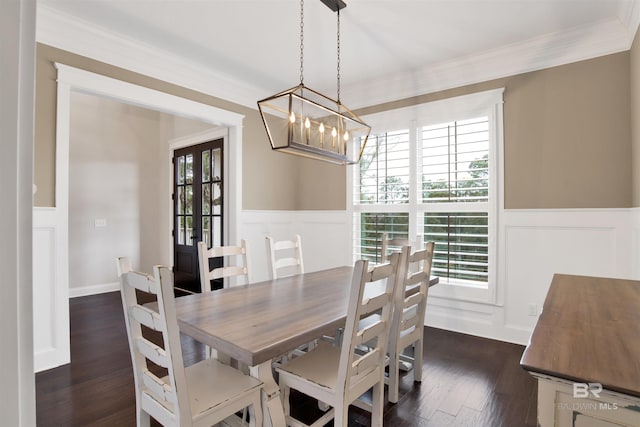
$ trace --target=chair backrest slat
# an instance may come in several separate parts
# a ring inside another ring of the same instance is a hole
[[[416,293],[405,298],[404,305],[405,310],[410,307],[415,306],[422,302],[425,298],[423,294],[419,292]]]
[[[304,273],[304,265],[302,252],[301,237],[297,233],[292,240],[286,240],[276,241],[270,236],[266,236],[267,250],[269,261],[269,265],[272,279],[298,274]]]
[[[212,291],[211,280],[234,278],[242,278],[245,285],[251,283],[251,269],[249,263],[249,254],[247,241],[243,238],[239,246],[221,246],[208,248],[206,243],[202,241],[198,243],[198,250],[199,268],[202,292],[207,292]],[[211,269],[209,260],[213,258],[219,258],[224,256],[227,260],[231,258],[240,258],[240,261],[234,265],[229,265],[225,260],[225,265]],[[226,279],[222,287],[227,287],[232,286]]]
[[[405,331],[411,328],[414,328],[419,325],[419,323],[423,321],[423,319],[419,319],[417,315],[417,311],[415,310],[410,310],[410,315],[406,315],[401,324],[401,331]]]
[[[381,294],[371,298],[366,298],[361,305],[362,305],[361,314],[364,316],[377,311],[383,307],[384,305],[388,303],[391,297],[385,294]]]
[[[373,369],[379,367],[380,360],[384,355],[380,348],[376,348],[372,351],[370,351],[365,354],[357,359],[352,363],[351,375],[356,378],[360,375],[362,375],[369,372]]]
[[[153,392],[155,398],[161,398],[161,400],[168,403],[173,404],[177,403],[177,397],[175,392],[171,389],[170,385],[165,382],[150,371],[144,371],[142,377],[144,385]]]
[[[384,322],[378,321],[373,323],[358,331],[357,336],[356,345],[362,345],[370,341],[382,333],[383,333],[386,326]]]
[[[131,271],[130,274],[125,276],[125,280],[127,280],[127,284],[145,293],[149,293],[157,296],[158,292],[157,285],[154,278],[144,273]]]
[[[130,308],[130,315],[134,317],[136,321],[153,330],[158,331],[163,331],[164,327],[158,313],[143,306],[135,305]]]
[[[277,269],[279,269],[287,267],[296,267],[300,265],[300,261],[294,258],[281,258],[283,259],[278,259],[275,264]]]
[[[209,279],[216,279],[229,277],[240,276],[245,276],[247,273],[247,268],[240,266],[228,266],[226,267],[216,268],[210,272]]]
[[[209,249],[206,254],[209,258],[221,257],[228,256],[241,255],[246,254],[246,247],[242,246],[225,246],[213,247]]]
[[[395,267],[394,265],[388,263],[377,266],[366,274],[365,279],[368,282],[373,282],[381,280],[387,277],[392,274]]]
[[[157,365],[165,368],[169,368],[169,362],[165,350],[159,346],[140,336],[136,341],[136,345],[138,350],[146,359],[150,360]]]

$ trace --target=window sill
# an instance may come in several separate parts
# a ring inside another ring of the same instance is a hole
[[[439,298],[460,301],[479,303],[485,304],[496,305],[494,292],[492,292],[491,286],[474,285],[452,281],[445,278],[440,278],[439,283],[429,289],[429,296]]]

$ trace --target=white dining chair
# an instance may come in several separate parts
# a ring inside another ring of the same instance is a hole
[[[261,388],[262,382],[216,360],[207,359],[184,368],[180,338],[176,315],[173,288],[173,275],[169,267],[155,266],[153,276],[133,271],[128,258],[117,258],[117,265],[128,338],[133,367],[136,396],[136,414],[137,426],[150,426],[150,416],[164,426],[210,426],[231,417],[237,418],[234,414],[248,408],[250,420],[248,426],[262,426]],[[159,346],[142,333],[142,326],[161,333],[162,340]],[[157,312],[139,301],[138,294],[147,301],[157,299]]]
[[[242,239],[239,246],[220,246],[208,248],[206,243],[202,241],[198,242],[198,250],[199,268],[202,292],[210,292],[213,290],[212,285],[212,280],[223,279],[223,288],[227,288],[231,286],[231,280],[236,280],[236,285],[241,283],[237,283],[238,278],[245,284],[251,284],[251,275],[248,258],[248,247],[246,239]],[[230,356],[221,354],[206,345],[205,350],[207,357],[217,359],[221,362],[228,364],[230,363]],[[221,267],[210,268],[210,260],[215,258],[226,258],[226,260],[233,260],[236,264],[229,265],[228,261]]]
[[[247,284],[251,283],[251,273],[248,254],[248,245],[246,240],[242,239],[239,246],[221,246],[208,248],[206,243],[202,241],[198,243],[198,249],[199,267],[202,292],[211,291],[212,289],[211,281],[217,279],[224,279],[223,287],[226,288],[232,285],[231,279],[242,279],[242,283],[235,284]],[[234,258],[241,260],[235,264],[229,264],[214,268],[210,268],[210,259],[224,257],[228,260]]]
[[[335,427],[347,427],[349,405],[367,391],[373,389],[372,419],[371,426],[382,427],[384,398],[384,377],[385,363],[395,290],[400,280],[398,270],[406,261],[407,250],[392,255],[389,263],[379,265],[370,270],[367,260],[356,261],[353,274],[342,346],[337,346],[321,341],[317,348],[277,368],[287,425],[294,426],[306,425],[291,416],[289,397],[292,388],[314,398],[331,408],[310,426],[323,426],[333,418]],[[362,327],[359,319],[377,313],[375,320]],[[374,343],[368,352],[363,353],[356,351],[359,346],[367,342]],[[377,288],[373,282],[379,282]]]
[[[400,362],[410,363],[414,382],[421,382],[422,378],[423,352],[424,325],[431,270],[435,244],[428,241],[423,249],[412,252],[407,259],[407,272],[403,282],[396,292],[390,337],[389,350],[389,365],[387,382],[389,387],[388,400],[394,403],[398,402],[399,394],[399,380]],[[409,347],[413,347],[413,356],[405,354],[405,350]]]
[[[301,238],[299,234],[295,234],[292,240],[283,240],[277,241],[271,236],[265,236],[267,248],[268,262],[270,270],[270,275],[273,280],[280,278],[304,273],[304,267]],[[316,342],[315,340],[284,355],[274,361],[274,368],[285,362],[290,358],[297,356],[315,347]]]
[[[303,261],[301,239],[300,235],[295,234],[292,240],[284,240],[276,241],[270,236],[266,236],[267,248],[271,278],[273,279],[304,273],[304,265]]]

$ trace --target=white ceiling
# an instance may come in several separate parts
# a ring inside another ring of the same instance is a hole
[[[579,60],[628,49],[638,26],[640,0],[346,0],[347,6],[341,13],[341,66],[342,100],[347,106],[361,106]],[[69,25],[81,25],[86,30],[160,52],[163,56],[224,77],[227,85],[242,87],[256,97],[266,96],[299,83],[299,1],[292,0],[38,0],[39,41],[54,44],[64,44],[58,35],[53,36],[49,16],[63,17]],[[304,79],[307,86],[334,96],[336,91],[336,15],[318,0],[306,0],[304,26]],[[68,40],[69,46],[56,46],[70,50],[81,41]]]

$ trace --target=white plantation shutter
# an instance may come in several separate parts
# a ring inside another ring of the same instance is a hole
[[[498,192],[496,158],[502,143],[502,89],[483,92],[372,114],[364,118],[372,127],[373,132],[353,173],[353,227],[354,259],[380,260],[380,244],[383,231],[395,238],[436,242],[432,271],[444,285],[433,291],[443,297],[495,301],[495,266]],[[463,285],[452,288],[445,285]]]
[[[443,277],[481,283],[486,283],[488,279],[489,258],[488,253],[488,212],[435,212],[424,214],[424,241],[435,241],[435,250],[432,268],[433,274],[439,277]]]
[[[363,204],[386,204],[409,203],[409,129],[370,136],[364,150],[360,161],[359,202]]]
[[[489,198],[489,118],[485,116],[466,120],[449,122],[421,128],[422,202],[432,204],[424,215],[424,241],[435,241],[435,249],[433,269],[436,276],[481,283],[486,283],[488,279],[489,259],[489,230],[488,226],[489,207],[487,202]]]
[[[425,127],[421,128],[422,142],[422,165],[423,203],[488,201],[488,167],[489,145],[488,117],[480,117],[474,119]]]

